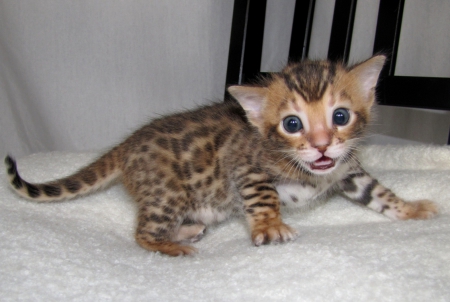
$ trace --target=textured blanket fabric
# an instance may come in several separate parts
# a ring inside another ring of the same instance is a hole
[[[121,185],[75,200],[48,204],[36,204],[19,198],[8,188],[5,172],[1,171],[0,195],[0,301],[273,301],[450,301],[450,148],[433,146],[367,146],[361,150],[361,158],[367,170],[400,196],[410,200],[426,198],[436,201],[440,205],[441,214],[434,219],[426,221],[393,221],[336,195],[310,211],[284,212],[284,220],[299,231],[300,236],[294,241],[286,244],[252,247],[244,218],[235,218],[208,229],[207,236],[194,245],[201,251],[193,257],[172,258],[143,250],[134,242],[135,206]],[[34,155],[17,160],[23,178],[33,181],[43,181],[70,174],[94,158],[96,154],[47,153]]]

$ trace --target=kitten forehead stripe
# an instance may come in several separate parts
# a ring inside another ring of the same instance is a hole
[[[291,91],[296,91],[307,102],[317,101],[322,98],[329,85],[333,83],[336,72],[336,65],[327,62],[320,64],[315,64],[318,62],[312,61],[307,61],[290,65],[281,72],[281,77],[283,78],[286,85]]]

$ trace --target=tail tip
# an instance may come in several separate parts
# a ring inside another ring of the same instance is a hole
[[[5,158],[5,165],[7,166],[7,170],[9,175],[15,175],[17,173],[16,162],[12,156],[8,155]]]

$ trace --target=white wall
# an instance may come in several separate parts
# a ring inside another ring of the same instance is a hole
[[[0,155],[9,152],[17,156],[41,151],[64,150],[72,151],[100,149],[113,145],[153,116],[194,106],[223,96],[230,34],[233,0],[141,0],[133,1],[111,0],[37,0],[0,0]]]

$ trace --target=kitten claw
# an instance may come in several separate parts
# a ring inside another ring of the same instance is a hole
[[[281,223],[277,225],[272,225],[254,230],[252,236],[252,241],[255,246],[259,246],[263,244],[276,243],[281,243],[293,240],[297,236],[297,232],[292,228],[284,223]]]

